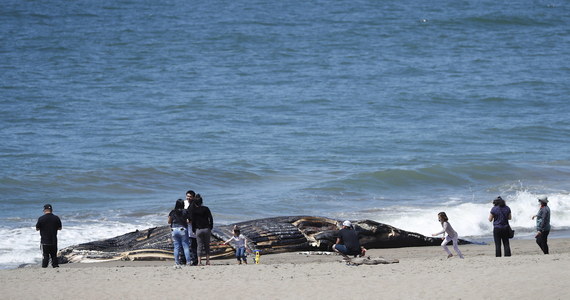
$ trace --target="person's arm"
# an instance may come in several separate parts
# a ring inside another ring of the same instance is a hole
[[[494,218],[493,214],[489,214],[488,220],[490,221],[488,222],[493,222]]]
[[[191,216],[192,232],[195,233],[196,233],[196,215],[195,210],[194,208],[191,212]]]
[[[58,217],[58,223],[59,227],[58,225],[58,230],[61,230],[62,228],[62,224],[60,219]]]
[[[512,219],[512,215],[513,214],[509,213],[508,218],[508,220],[511,220]]]
[[[172,218],[169,214],[168,219],[168,224],[170,224],[171,226],[172,222]]]
[[[246,250],[248,253],[252,253],[252,250],[250,248],[248,244],[248,241],[246,237],[244,235],[243,237],[244,241],[244,245]]]
[[[234,239],[233,235],[232,237],[223,243],[223,244],[227,244],[226,245]]]
[[[436,236],[442,234],[445,236],[445,234],[447,227],[447,222],[445,222],[442,224],[443,228],[442,226],[442,231],[441,231],[437,233],[432,234],[432,236]]]
[[[537,218],[539,219],[537,222],[537,234],[541,234],[544,229],[545,222],[544,221],[544,217],[545,211],[542,207],[537,214]]]
[[[214,229],[213,228],[213,218],[210,210],[209,209],[208,207],[207,210],[209,224],[208,225],[210,230]]]
[[[189,211],[187,210],[185,210],[185,216],[186,220],[185,218],[187,224],[191,224],[191,220]]]

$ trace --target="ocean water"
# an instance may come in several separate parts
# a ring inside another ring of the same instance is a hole
[[[45,203],[51,203],[65,226],[59,235],[59,248],[163,224],[176,199],[190,189],[200,192],[218,224],[279,215],[316,215],[345,219],[370,219],[427,235],[438,230],[437,213],[445,210],[461,237],[487,239],[492,229],[487,219],[493,197],[502,194],[513,211],[513,225],[522,238],[531,236],[537,195],[549,195],[554,237],[570,230],[570,82],[570,2],[559,0],[486,1],[482,0],[404,1],[183,1],[117,0],[113,1],[5,0],[0,7],[0,252],[0,269],[40,261],[39,236],[33,227]]]

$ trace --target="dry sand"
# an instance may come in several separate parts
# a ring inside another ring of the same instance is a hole
[[[311,255],[292,253],[262,256],[260,264],[237,265],[235,260],[213,260],[211,266],[188,267],[177,270],[173,268],[173,262],[111,262],[87,264],[66,264],[57,269],[43,269],[38,266],[0,271],[0,299],[239,299],[462,299],[570,299],[570,239],[551,239],[549,243],[551,250],[551,255],[543,255],[533,240],[511,240],[512,257],[494,258],[494,245],[464,245],[460,247],[465,256],[463,260],[456,257],[448,259],[440,247],[424,247],[389,249],[371,249],[367,254],[401,261],[396,264],[347,266],[338,255]]]

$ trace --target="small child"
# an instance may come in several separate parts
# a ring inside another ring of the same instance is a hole
[[[245,264],[247,264],[246,253],[246,246],[247,240],[245,236],[240,233],[240,230],[236,225],[233,230],[234,236],[232,237],[223,243],[227,244],[232,241],[235,241],[236,257],[238,261],[239,264],[242,264],[242,259]]]
[[[442,234],[443,234],[443,241],[441,245],[448,254],[447,258],[451,258],[453,255],[447,247],[447,245],[450,240],[453,241],[453,245],[454,249],[458,256],[462,259],[464,258],[458,247],[458,235],[457,233],[448,222],[448,218],[445,212],[440,212],[438,215],[438,219],[442,226],[443,230],[437,233],[432,234],[432,236],[436,236]],[[444,235],[447,233],[447,236]]]

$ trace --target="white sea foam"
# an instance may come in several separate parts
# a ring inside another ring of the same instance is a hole
[[[0,268],[14,268],[22,264],[39,263],[42,258],[42,253],[40,249],[40,238],[39,234],[34,227],[26,227],[24,228],[0,228],[0,235],[2,238],[0,241]],[[124,234],[139,229],[145,229],[154,226],[151,224],[131,224],[119,222],[97,221],[92,222],[67,226],[64,221],[64,228],[58,234],[58,245],[59,249],[72,245],[108,238]]]
[[[459,235],[466,237],[479,237],[492,235],[492,223],[487,220],[492,207],[492,203],[460,203],[456,201],[450,201],[439,206],[421,207],[393,207],[359,214],[359,218],[367,218],[403,229],[427,235],[441,231],[441,226],[437,219],[437,212],[444,211],[448,216],[450,222]],[[538,195],[525,191],[521,191],[509,196],[504,197],[512,211],[513,218],[510,222],[511,226],[516,230],[519,237],[531,236],[534,230],[535,221],[530,218],[537,213],[539,206],[537,200]],[[548,195],[551,212],[551,224],[554,230],[566,230],[570,228],[570,195],[559,193]],[[344,216],[348,218],[353,216]]]

